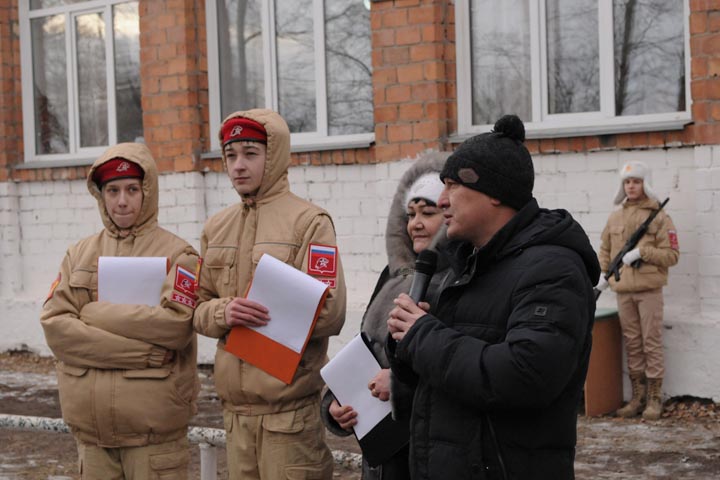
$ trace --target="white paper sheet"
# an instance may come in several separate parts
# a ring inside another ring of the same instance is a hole
[[[159,305],[162,287],[167,275],[167,257],[98,257],[98,300],[118,304],[130,304],[155,306]]]
[[[328,286],[311,276],[267,254],[263,254],[256,268],[250,289],[247,298],[263,305],[269,310],[270,321],[263,327],[249,327],[300,354],[309,333],[319,302]]]
[[[357,423],[353,429],[359,441],[392,411],[390,401],[382,401],[377,398],[373,397],[368,387],[368,383],[381,369],[379,364],[361,338],[358,334],[321,369],[320,374],[341,405],[350,405],[358,414],[356,418]]]

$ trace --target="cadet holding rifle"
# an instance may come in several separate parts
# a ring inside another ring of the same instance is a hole
[[[667,202],[660,203],[651,186],[651,172],[646,164],[638,161],[633,161],[624,165],[620,171],[621,184],[613,203],[623,205],[611,214],[603,231],[599,253],[600,266],[603,272],[596,287],[596,296],[609,286],[617,295],[618,313],[625,343],[632,394],[631,401],[615,413],[622,417],[632,417],[641,413],[646,420],[658,420],[662,412],[662,383],[664,368],[662,335],[663,303],[662,287],[667,284],[668,268],[678,263],[679,249],[676,230],[670,217],[662,208]]]
[[[623,261],[628,253],[637,250],[634,254],[628,257],[628,259],[639,254],[639,250],[636,246],[648,231],[650,225],[658,214],[665,206],[668,202],[670,198],[666,198],[657,209],[653,210],[648,217],[635,231],[630,237],[620,251],[615,255],[606,272],[604,272],[597,287],[594,289],[596,301],[602,292],[608,285],[607,281],[613,276],[616,282],[620,282],[620,268],[624,265]],[[638,269],[642,261],[639,257],[638,259],[631,263],[630,266]]]

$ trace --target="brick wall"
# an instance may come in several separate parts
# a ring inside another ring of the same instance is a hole
[[[22,271],[21,261],[20,238],[19,209],[16,184],[9,182],[0,182],[0,297],[8,298],[22,291],[22,274],[18,273]]]
[[[692,254],[697,261],[698,291],[700,308],[703,313],[720,312],[720,146],[716,145],[711,147],[704,147],[697,149],[694,175],[696,190],[694,209],[697,227],[697,235]]]
[[[20,160],[22,154],[21,101],[19,76],[20,70],[19,44],[17,19],[18,15],[16,2],[12,0],[0,0],[0,266],[0,298],[10,298],[22,290],[22,261],[20,245],[20,226],[17,185],[9,181],[12,166]]]
[[[690,29],[691,38],[690,42],[692,63],[691,69],[692,75],[693,118],[695,122],[694,131],[694,141],[699,144],[711,144],[720,142],[720,1],[703,1],[691,0]]]
[[[452,129],[455,116],[454,91],[455,85],[453,40],[454,36],[454,9],[451,2],[440,0],[399,0],[372,3],[371,14],[373,82],[375,117],[375,159],[383,162],[413,157],[425,149],[447,150],[447,136]]]
[[[698,145],[717,144],[720,139],[720,54],[720,0],[690,0],[690,51],[691,59],[690,72],[693,122],[682,130],[674,131],[642,132],[624,134],[531,140],[526,142],[531,153],[552,153],[592,151],[621,149],[626,150],[667,148],[685,145]]]
[[[373,58],[373,77],[376,129],[375,157],[379,162],[411,157],[426,148],[448,150],[447,135],[456,131],[456,83],[454,37],[454,2],[434,0],[388,0],[373,3],[371,15]],[[691,0],[691,88],[693,100],[693,123],[681,130],[541,139],[530,139],[526,143],[531,153],[567,153],[622,149],[651,149],[716,143],[720,137],[720,78],[720,44],[718,33],[720,26],[720,4],[715,0]]]
[[[208,149],[208,124],[207,73],[204,2],[197,2],[193,0],[161,0],[140,2],[140,31],[142,104],[145,141],[153,153],[160,171],[186,172],[196,168],[200,153]]]
[[[672,269],[666,299],[666,341],[669,369],[666,393],[720,396],[720,380],[712,375],[720,356],[711,346],[720,340],[720,213],[720,132],[716,131],[720,116],[720,0],[691,0],[692,91],[694,124],[681,131],[534,140],[528,142],[537,169],[536,192],[542,206],[568,208],[587,230],[595,247],[611,206],[618,166],[631,158],[646,161],[654,170],[655,190],[672,198],[668,208],[680,232],[681,263]],[[446,0],[391,0],[372,3],[373,50],[376,145],[368,148],[294,154],[290,177],[293,191],[325,207],[334,218],[348,283],[350,314],[345,339],[357,331],[360,313],[385,262],[384,233],[387,211],[397,181],[415,154],[426,149],[448,150],[447,137],[455,131],[454,3]],[[17,0],[0,0],[0,300],[2,304],[0,351],[25,343],[48,354],[37,319],[41,304],[68,244],[101,228],[96,205],[85,189],[86,167],[13,170],[22,160],[22,142]],[[200,231],[208,215],[237,200],[218,159],[197,159],[209,147],[208,114],[204,3],[185,0],[141,1],[141,59],[145,137],[161,168],[160,223],[198,246]],[[614,298],[609,293],[600,300],[610,307]]]
[[[375,145],[370,148],[293,154],[293,165],[333,165],[364,164],[409,158],[426,149],[449,150],[448,135],[456,132],[456,105],[454,3],[447,0],[388,0],[373,2],[371,11],[373,82],[375,109]],[[201,153],[208,151],[210,135],[208,118],[207,61],[204,2],[188,0],[158,0],[140,2],[142,101],[146,141],[156,157],[161,171],[222,170],[217,159],[199,160]],[[679,131],[645,132],[612,135],[528,140],[527,145],[531,153],[561,153],[627,149],[650,149],[714,143],[720,136],[720,8],[716,0],[690,0],[691,85],[694,123]],[[0,180],[10,178],[25,181],[83,178],[86,168],[64,168],[33,170],[13,170],[12,165],[22,162],[22,132],[17,7],[17,0],[0,0],[0,146]]]
[[[612,207],[612,198],[618,185],[617,170],[626,161],[637,158],[649,164],[654,172],[654,188],[660,196],[671,196],[668,208],[680,233],[681,262],[671,269],[670,282],[665,291],[666,309],[665,322],[666,348],[669,368],[665,393],[720,397],[720,380],[711,374],[720,357],[712,345],[720,340],[720,248],[717,241],[720,234],[720,149],[717,145],[642,151],[614,151],[535,155],[537,197],[544,208],[567,208],[585,228],[595,248],[599,245],[600,232]],[[86,191],[84,180],[66,181],[0,182],[0,301],[4,306],[0,326],[5,334],[0,340],[0,352],[23,343],[48,355],[38,320],[41,305],[67,246],[102,227],[95,202]],[[399,179],[411,160],[363,165],[292,166],[289,173],[292,191],[327,209],[334,219],[348,286],[348,319],[340,337],[332,340],[331,352],[335,352],[358,331],[360,318],[378,276],[386,262],[384,235],[388,209]],[[160,175],[160,224],[198,246],[200,231],[206,218],[238,200],[224,172],[185,172]],[[213,342],[203,338],[200,355],[203,362],[212,361]],[[601,296],[600,307],[615,306],[612,291]]]
[[[0,0],[0,182],[7,181],[10,174],[9,167],[17,162],[22,156],[22,135],[21,98],[20,67],[18,24],[18,12],[15,0]]]

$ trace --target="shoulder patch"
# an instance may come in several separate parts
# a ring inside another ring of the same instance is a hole
[[[670,243],[671,248],[674,250],[679,250],[679,244],[676,231],[674,230],[668,230],[668,236]]]
[[[176,274],[174,286],[174,289],[183,294],[193,299],[195,298],[196,284],[196,276],[192,273],[181,266],[179,264],[176,269]]]
[[[337,274],[337,247],[317,244],[310,244],[309,247],[308,262],[307,269],[309,274],[314,275],[333,277]]]

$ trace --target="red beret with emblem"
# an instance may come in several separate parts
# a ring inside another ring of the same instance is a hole
[[[138,178],[142,179],[144,176],[144,172],[138,164],[119,157],[108,161],[96,168],[93,174],[93,180],[99,187],[110,181],[125,178]]]
[[[223,147],[231,142],[240,141],[251,141],[267,143],[267,133],[263,125],[251,119],[243,117],[234,117],[225,122],[221,129],[222,143]]]

